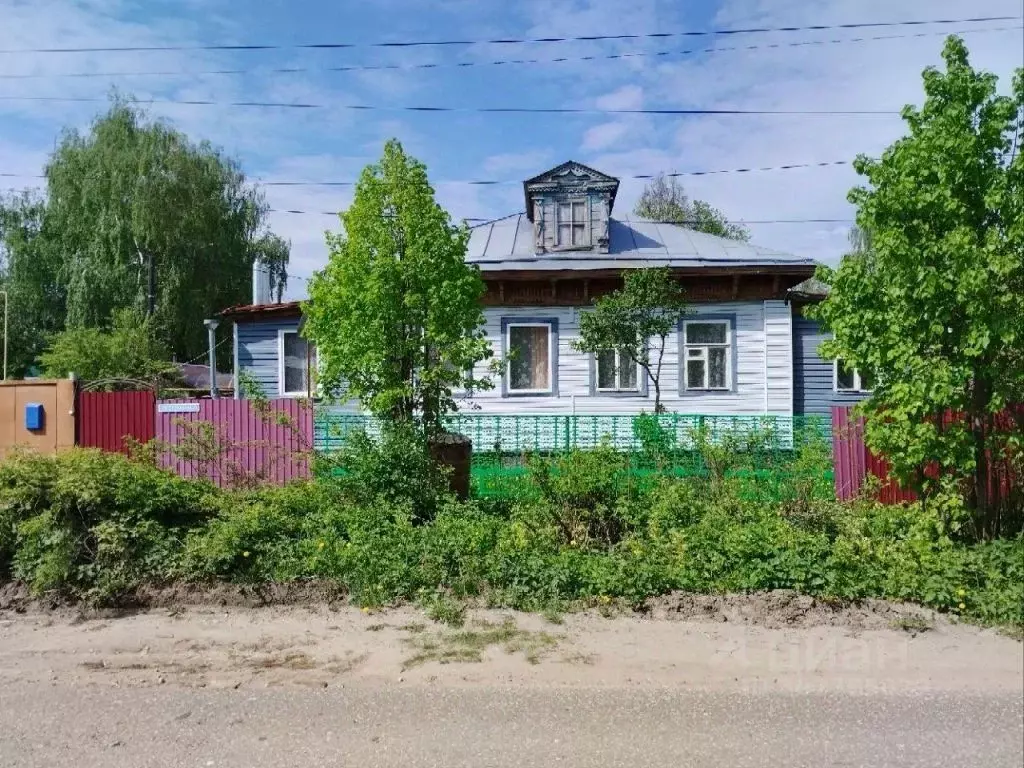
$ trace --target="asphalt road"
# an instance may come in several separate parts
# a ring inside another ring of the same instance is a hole
[[[1019,768],[1024,764],[1024,705],[1017,695],[819,693],[809,694],[689,692],[677,689],[582,688],[540,689],[497,687],[466,688],[419,685],[352,686],[323,689],[195,690],[166,687],[129,689],[13,683],[0,688],[0,766],[107,768],[112,766],[241,767],[262,766],[548,766],[799,766],[889,766]]]

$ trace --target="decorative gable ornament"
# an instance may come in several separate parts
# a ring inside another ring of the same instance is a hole
[[[607,254],[609,245],[608,224],[620,180],[577,162],[569,161],[523,182],[527,217],[534,225],[534,244],[536,253],[556,251],[590,251]]]

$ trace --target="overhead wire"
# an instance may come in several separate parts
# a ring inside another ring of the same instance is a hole
[[[146,99],[140,103],[160,105],[211,106],[239,108],[274,108],[307,110],[320,109],[333,109],[353,111],[483,114],[610,115],[692,116],[899,116],[899,110],[812,110],[715,109],[658,108],[530,107],[466,107],[418,105],[408,106],[396,106],[353,104],[328,104],[304,102],[222,101],[202,99]],[[0,95],[0,101],[57,102],[66,103],[109,103],[108,97],[68,97],[13,95]]]
[[[617,177],[623,180],[650,180],[660,177],[671,178],[694,177],[729,174],[743,174],[841,166],[848,166],[852,162],[848,160],[835,160],[832,161],[792,163],[775,166],[758,167],[754,166],[726,169],[702,170],[677,172],[669,172],[658,174],[636,174]],[[268,187],[353,187],[359,182],[335,180],[317,181],[265,180],[257,178],[252,180],[261,186]],[[481,179],[477,180],[436,180],[431,182],[434,186],[453,185],[486,186],[523,183],[521,179]],[[41,179],[46,177],[39,174],[32,175],[0,172],[0,177]]]
[[[643,58],[658,58],[689,55],[791,48],[918,38],[956,34],[988,33],[1024,29],[1024,26],[998,27],[950,30],[904,34],[760,44],[741,46],[724,46],[675,50],[629,52],[565,57],[456,62],[434,62],[403,64],[382,64],[311,67],[250,67],[222,69],[39,73],[0,73],[0,79],[16,80],[23,79],[51,79],[70,78],[216,76],[254,74],[305,74],[317,72],[405,71],[443,69],[464,69],[474,67],[550,64]]]
[[[483,45],[535,44],[677,38],[675,37],[712,37],[733,35],[857,29],[1015,21],[1021,18],[1016,16],[986,16],[981,17],[930,19],[789,26],[734,28],[664,32],[512,38],[354,42],[333,42],[282,44],[225,43],[111,46],[80,46],[0,49],[0,54],[45,54],[123,52],[216,51],[316,50],[323,49],[441,47]]]

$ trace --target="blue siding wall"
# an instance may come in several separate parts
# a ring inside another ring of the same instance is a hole
[[[276,319],[245,322],[238,322],[238,366],[240,372],[246,372],[257,380],[266,396],[272,398],[279,397],[279,329],[296,330],[299,322],[298,318],[292,319]]]
[[[867,394],[834,392],[834,370],[832,361],[822,359],[818,353],[819,344],[831,337],[829,333],[821,330],[817,321],[795,315],[793,319],[794,399],[794,414],[831,417],[831,407],[835,405],[852,405],[866,398]]]

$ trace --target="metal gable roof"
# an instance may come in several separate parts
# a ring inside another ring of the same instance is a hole
[[[551,251],[540,253],[535,252],[533,224],[521,213],[477,226],[472,230],[466,260],[478,265],[482,271],[514,271],[631,269],[654,266],[667,266],[679,268],[710,267],[810,267],[817,263],[813,260],[764,247],[707,234],[678,225],[627,217],[609,219],[609,252],[579,251]]]

